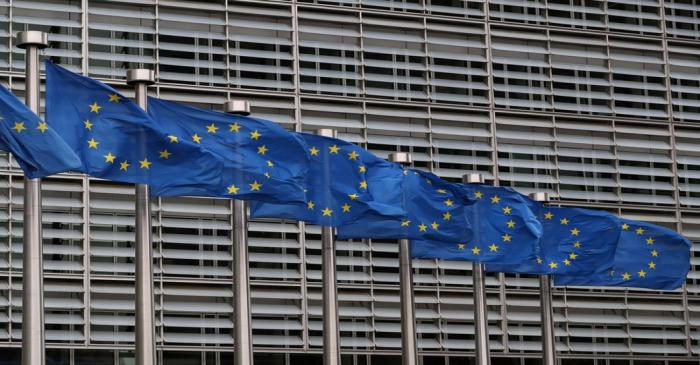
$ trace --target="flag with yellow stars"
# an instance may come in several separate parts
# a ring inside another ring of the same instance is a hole
[[[337,233],[339,239],[367,238],[374,239],[398,239],[405,238],[415,240],[419,239],[431,241],[458,242],[467,242],[473,240],[473,234],[471,222],[467,216],[464,206],[470,204],[469,199],[458,191],[455,185],[445,181],[431,173],[412,169],[405,169],[401,171],[402,179],[401,185],[393,189],[400,193],[400,199],[396,204],[400,204],[401,215],[389,216],[383,216],[372,213],[367,214],[359,219],[340,226]],[[377,195],[380,202],[384,199],[384,195]]]
[[[12,153],[28,178],[39,178],[62,172],[79,169],[81,162],[76,154],[56,132],[52,127],[42,120],[8,90],[0,85],[0,149]]]
[[[370,213],[391,216],[400,213],[399,204],[378,204],[376,196],[381,196],[383,201],[395,196],[398,201],[399,195],[392,192],[398,190],[403,176],[399,166],[388,162],[353,144],[338,139],[304,133],[292,133],[305,147],[308,154],[309,162],[306,178],[306,201],[302,204],[279,204],[256,202],[251,203],[251,216],[257,218],[275,218],[299,220],[314,224],[329,226],[338,226],[361,218]]]
[[[467,204],[463,206],[466,218],[470,222],[473,232],[473,236],[470,240],[452,241],[432,241],[420,239],[411,241],[411,251],[414,258],[457,260],[508,264],[512,264],[534,259],[536,254],[536,246],[542,234],[542,225],[537,218],[537,213],[531,209],[533,201],[509,188],[472,184],[455,184],[459,189],[460,194],[471,200],[471,204]]]
[[[221,112],[213,111],[155,98],[148,98],[148,113],[162,129],[168,131],[170,138],[177,142],[188,141],[222,157],[227,165],[223,180],[228,183],[220,190],[220,196],[234,198],[283,203],[305,203],[304,182],[309,166],[309,159],[303,145],[289,132],[274,122],[250,117],[237,116]]]
[[[690,252],[692,245],[689,240],[672,230],[649,223],[625,219],[619,219],[620,234],[611,269],[604,273],[593,275],[554,275],[554,284],[558,286],[610,286],[631,287],[664,290],[675,290],[683,285],[690,267]]]
[[[150,185],[152,195],[213,195],[223,186],[222,175],[224,168],[224,159],[202,149],[199,145],[188,141],[172,141],[166,132],[153,122],[144,110],[109,86],[85,76],[78,75],[47,61],[46,66],[46,116],[48,124],[60,135],[81,160],[79,171],[89,175],[114,181]]]
[[[533,209],[542,225],[543,232],[535,248],[535,257],[510,264],[488,264],[485,270],[493,272],[505,272],[547,275],[545,274],[555,274],[586,275],[596,273],[607,272],[611,267],[620,231],[617,217],[608,212],[577,208],[548,206],[538,202],[532,202]]]

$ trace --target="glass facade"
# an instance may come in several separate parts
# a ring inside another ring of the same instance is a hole
[[[700,353],[700,35],[700,0],[468,0],[298,0],[294,1],[96,0],[0,0],[0,81],[24,96],[24,52],[14,46],[13,34],[26,29],[50,32],[47,58],[110,83],[128,95],[134,94],[124,83],[125,68],[154,68],[158,83],[149,89],[155,96],[219,109],[227,98],[250,100],[254,114],[301,132],[327,127],[339,129],[339,136],[385,157],[390,151],[412,152],[416,166],[453,180],[468,172],[481,172],[489,181],[524,192],[547,191],[564,204],[595,208],[677,229],[695,242],[691,270],[684,289],[674,292],[591,288],[554,290],[557,347],[564,364],[616,365],[697,364]],[[46,179],[43,186],[46,330],[49,364],[132,364],[134,334],[133,187],[66,174]],[[168,198],[153,200],[154,252],[158,355],[165,364],[232,364],[232,202],[198,198]],[[320,364],[321,336],[320,227],[263,219],[250,224],[250,259],[254,345],[258,364]],[[375,240],[338,242],[339,293],[343,362],[354,365],[399,363],[400,332],[397,243]],[[425,364],[464,364],[474,353],[474,335],[470,262],[414,260],[419,347]],[[493,364],[535,365],[540,354],[539,299],[535,277],[499,274],[486,277]],[[22,219],[22,172],[7,155],[0,155],[0,364],[17,364],[21,341]]]

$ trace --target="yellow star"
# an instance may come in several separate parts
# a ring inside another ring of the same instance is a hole
[[[249,184],[252,191],[259,191],[261,188],[262,184],[261,184],[256,181],[252,182],[254,183]]]
[[[127,171],[128,167],[130,166],[128,162],[129,161],[122,161],[120,164],[120,170]]]
[[[560,220],[560,224],[564,225],[568,225],[569,221],[567,218],[563,218]]]
[[[259,139],[261,135],[258,131],[259,130],[255,130],[252,132],[250,132],[250,138],[256,140],[258,140]]]
[[[403,169],[405,170],[403,170],[403,175],[408,175],[408,170]]]
[[[209,124],[211,125],[206,126],[208,134],[209,133],[215,134],[219,128],[213,123]]]
[[[652,261],[651,260],[648,264],[648,266],[650,269],[654,269],[656,268],[656,264]]]
[[[92,126],[93,125],[89,119],[86,119],[84,122],[84,128],[90,130],[91,130]]]
[[[404,227],[408,227],[410,225],[411,221],[407,219],[403,219],[401,223],[401,226]]]
[[[443,220],[449,221],[451,218],[451,214],[450,212],[446,212],[444,213],[443,214]]]
[[[478,247],[474,246],[471,250],[474,255],[479,255],[481,250]]]
[[[621,226],[622,228],[622,230],[629,230],[630,227],[629,224],[625,223]]]
[[[437,189],[436,192],[444,194],[445,193],[447,193],[445,189]]]
[[[658,251],[654,250],[652,250],[651,253],[653,257],[658,257],[658,253],[659,255]]]
[[[444,201],[444,204],[449,207],[453,206],[454,202],[450,199],[448,199]]]
[[[460,243],[458,244],[457,245],[459,250],[463,250],[465,249],[465,245],[464,243]]]
[[[267,178],[268,178],[268,179],[272,177],[270,176],[269,172],[265,172],[263,175]]]
[[[491,198],[491,202],[494,204],[498,204],[500,201],[501,200],[500,197],[496,196],[494,196]]]
[[[97,149],[98,145],[100,142],[97,141],[93,138],[87,141],[89,148],[92,148]]]
[[[241,127],[237,122],[236,122],[229,125],[229,128],[230,132],[238,133]]]
[[[95,113],[99,113],[99,110],[103,107],[99,106],[95,101],[93,104],[89,105],[90,109],[90,111]]]
[[[110,152],[109,151],[107,155],[104,155],[105,161],[105,162],[110,163],[114,163],[116,156],[114,155]]]
[[[439,226],[440,225],[436,222],[433,222],[431,225],[431,226],[434,230],[438,230]]]
[[[565,259],[562,261],[565,265],[566,266],[570,266],[571,262],[569,259]]]
[[[178,138],[177,136],[173,135],[168,135],[168,137],[171,143],[179,143]]]
[[[264,144],[263,146],[259,146],[257,150],[258,154],[265,155],[265,154],[268,150],[266,146]]]
[[[550,262],[549,265],[550,268],[555,269],[559,266],[558,265],[556,262]]]
[[[647,273],[642,269],[642,271],[641,269],[638,273],[638,276],[641,278],[645,277]]]
[[[649,245],[651,245],[656,241],[652,238],[650,237],[646,239],[646,243]]]
[[[240,188],[239,188],[232,184],[233,185],[228,186],[227,191],[228,189],[228,194],[237,194]]]
[[[575,228],[570,230],[571,235],[576,236],[578,236],[580,234],[580,230],[577,228]]]
[[[492,252],[497,252],[498,250],[498,246],[496,244],[492,243],[493,244],[489,246],[489,250]]]
[[[322,215],[325,216],[331,216],[333,211],[327,207],[326,208],[322,210]]]
[[[196,133],[192,136],[192,140],[196,143],[201,143],[202,137],[201,137],[197,134]]]
[[[310,201],[307,202],[307,208],[311,210],[314,209],[315,205],[314,202],[310,200]]]
[[[26,130],[26,127],[24,126],[24,122],[15,122],[14,125],[13,130],[17,131],[17,133],[21,133],[24,130]]]
[[[549,212],[547,212],[544,214],[544,218],[548,220],[554,219],[553,218],[553,213]]]
[[[541,257],[537,257],[536,261],[537,261],[538,264],[542,264],[543,262],[542,258]]]
[[[427,231],[427,226],[422,223],[419,226],[419,231],[423,232]]]
[[[640,227],[635,230],[635,232],[639,235],[641,235],[646,231],[642,228]]]
[[[42,133],[49,129],[47,123],[42,121],[42,122],[39,123],[36,129],[37,129]]]
[[[574,242],[573,246],[576,248],[580,248],[581,246],[581,245],[580,241],[575,241],[577,242]]]
[[[514,228],[515,226],[515,222],[513,220],[509,220],[507,223],[507,227],[510,228]]]
[[[148,158],[144,158],[144,160],[139,160],[140,166],[140,168],[145,169],[149,169],[151,164],[152,164],[151,162],[146,159]]]
[[[117,94],[110,94],[109,97],[109,102],[119,102],[121,98],[122,97]]]
[[[316,147],[311,147],[309,150],[311,155],[314,156],[318,155],[319,151]]]
[[[573,260],[574,259],[576,259],[578,255],[572,252],[572,253],[569,254],[569,258]]]
[[[366,181],[361,181],[360,184],[360,188],[363,189],[367,189],[368,187],[368,185]]]
[[[366,171],[366,167],[364,165],[360,165],[359,168],[359,172],[361,173],[365,173]]]
[[[481,199],[483,197],[483,193],[479,191],[476,191],[474,194],[475,198],[477,199]]]
[[[512,237],[512,236],[508,235],[510,234],[506,234],[502,236],[503,241],[506,242],[510,242]]]
[[[348,154],[348,158],[351,160],[356,160],[359,156],[359,155],[356,151],[352,151]]]
[[[268,167],[274,167],[274,163],[272,161],[268,160],[267,159],[266,163]]]
[[[628,273],[626,272],[622,274],[623,280],[629,280],[631,279],[631,275]]]
[[[357,194],[349,194],[348,196],[351,200],[355,200],[358,199],[359,195]]]
[[[511,207],[507,206],[503,208],[503,213],[507,215],[509,215],[511,213],[512,209]]]
[[[342,211],[342,212],[346,213],[350,212],[351,206],[346,203],[342,206],[341,205]]]
[[[339,147],[337,145],[333,145],[328,147],[331,154],[337,154],[339,151]]]
[[[159,157],[161,158],[168,159],[170,155],[172,155],[173,154],[166,149],[165,150],[159,151]]]

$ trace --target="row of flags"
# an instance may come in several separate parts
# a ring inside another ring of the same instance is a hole
[[[251,216],[297,220],[337,228],[338,239],[410,239],[413,257],[484,262],[487,271],[553,275],[555,285],[616,286],[671,290],[682,286],[690,266],[690,241],[674,231],[648,223],[623,219],[603,211],[546,205],[532,200],[510,188],[447,182],[428,172],[407,168],[385,160],[355,145],[336,138],[287,131],[271,121],[228,114],[149,97],[147,112],[109,86],[85,76],[79,75],[46,61],[46,120],[42,121],[5,88],[0,88],[0,149],[12,152],[28,177],[42,177],[66,171],[82,172],[91,176],[124,183],[148,184],[155,196],[202,196],[251,200]]]

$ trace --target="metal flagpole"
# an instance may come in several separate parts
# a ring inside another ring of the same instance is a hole
[[[156,365],[155,315],[153,281],[151,212],[149,188],[147,184],[136,184],[136,221],[135,228],[136,232],[135,249],[135,282],[136,289],[135,312],[135,365]],[[126,81],[135,88],[135,98],[138,105],[145,110],[147,109],[147,86],[153,84],[155,79],[153,70],[143,69],[128,69]]]
[[[484,266],[482,263],[472,262],[473,276],[473,295],[475,328],[475,346],[476,360],[475,365],[490,365],[489,339],[488,328],[488,321],[487,306],[485,288]],[[484,184],[485,180],[483,174],[474,173],[463,175],[462,179],[464,183],[471,184]]]
[[[556,365],[556,355],[553,313],[551,285],[550,275],[539,275],[540,289],[542,340],[543,365]],[[530,198],[536,201],[545,203],[549,201],[549,194],[545,192],[530,193]]]
[[[253,365],[253,358],[251,306],[249,280],[248,225],[246,204],[244,200],[234,199],[233,204],[233,253],[234,259],[233,263],[234,283],[234,343],[235,347],[234,358],[234,365]],[[246,116],[250,114],[250,102],[239,100],[229,100],[224,103],[223,107],[225,112],[232,114]]]
[[[417,365],[418,361],[416,331],[415,308],[413,286],[413,275],[410,248],[410,243],[408,239],[399,239],[399,263],[400,285],[401,325],[402,365]],[[389,153],[389,160],[407,166],[413,162],[410,153],[403,152]]]
[[[322,303],[323,309],[322,313],[323,317],[323,365],[341,365],[340,346],[340,338],[337,289],[336,252],[335,232],[333,227],[325,226],[321,226],[322,250]],[[333,129],[321,129],[317,130],[317,135],[333,138],[337,138],[337,131]]]
[[[41,209],[41,178],[30,179],[25,176],[24,183],[23,257],[22,333],[22,365],[43,365],[45,361],[43,286],[42,218]],[[25,59],[25,80],[26,88],[25,103],[35,114],[39,115],[40,103],[40,81],[39,50],[48,47],[48,37],[47,33],[36,31],[17,32],[16,41],[17,46],[26,50]]]

